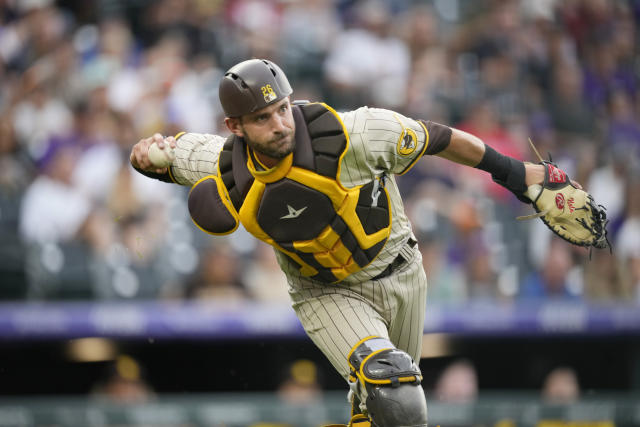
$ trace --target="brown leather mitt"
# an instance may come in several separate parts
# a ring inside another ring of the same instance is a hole
[[[524,219],[539,217],[556,234],[562,238],[576,245],[600,248],[610,248],[606,227],[609,222],[606,217],[606,209],[601,205],[597,205],[591,195],[573,185],[566,173],[549,161],[541,161],[545,168],[545,177],[542,185],[530,185],[525,195],[531,199],[537,214],[517,218]]]

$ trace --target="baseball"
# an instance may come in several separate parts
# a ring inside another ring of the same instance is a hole
[[[173,150],[166,142],[164,147],[162,150],[155,142],[149,146],[148,155],[149,160],[154,166],[158,168],[162,168],[169,167],[172,163],[175,158],[174,148]]]
[[[542,190],[542,186],[538,184],[535,184],[528,186],[528,190],[523,194],[534,202]]]

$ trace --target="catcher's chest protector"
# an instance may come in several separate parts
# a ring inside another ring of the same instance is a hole
[[[233,136],[228,139],[220,156],[218,177],[208,177],[195,184],[190,195],[190,210],[194,221],[204,231],[223,234],[233,231],[239,222],[253,235],[278,249],[299,265],[301,274],[325,282],[337,282],[362,269],[378,255],[390,234],[391,218],[389,196],[384,185],[384,178],[350,189],[343,187],[339,180],[341,160],[348,148],[348,136],[338,115],[325,104],[313,103],[292,107],[296,127],[294,152],[285,158],[274,168],[265,170],[256,167],[258,161],[242,139]],[[191,208],[193,198],[203,198],[195,188],[209,180],[208,186],[220,195],[214,202],[206,205],[226,212],[200,214]],[[216,224],[211,223],[211,217],[217,217]],[[220,224],[224,224],[225,230],[220,230]]]

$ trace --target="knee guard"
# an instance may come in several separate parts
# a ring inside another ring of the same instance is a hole
[[[398,349],[387,339],[379,337],[368,337],[361,341],[350,351],[348,358],[352,376],[351,380],[358,381],[361,387],[365,387],[368,395],[365,403],[369,417],[374,427],[427,427],[427,406],[424,392],[420,384],[422,379],[421,373],[417,365],[407,353]]]

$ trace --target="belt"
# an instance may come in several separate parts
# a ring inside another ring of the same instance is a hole
[[[407,261],[407,260],[403,255],[401,250],[394,260],[380,273],[370,280],[378,280],[386,277],[390,275],[399,267]],[[413,248],[417,243],[417,241],[411,237],[407,241],[404,246],[408,246],[408,248]]]

